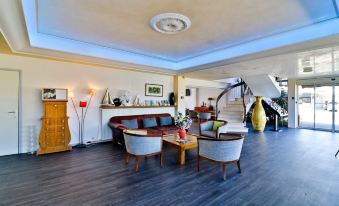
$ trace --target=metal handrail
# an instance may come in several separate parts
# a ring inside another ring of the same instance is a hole
[[[219,112],[218,109],[218,104],[223,95],[224,95],[231,90],[239,86],[245,85],[245,83],[246,82],[242,81],[238,83],[230,86],[224,89],[223,92],[221,92],[217,98],[216,103],[216,119],[218,119]],[[241,94],[242,96],[244,95],[242,94]]]

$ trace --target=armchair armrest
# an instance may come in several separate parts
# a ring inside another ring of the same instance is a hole
[[[231,137],[233,137],[235,139],[244,138],[245,136],[245,134],[243,133],[220,133],[220,135],[219,133],[220,137],[229,137],[231,140],[232,138]]]
[[[227,131],[227,124],[224,125],[219,127],[218,126],[216,138],[220,138],[220,134],[222,133],[226,133]]]

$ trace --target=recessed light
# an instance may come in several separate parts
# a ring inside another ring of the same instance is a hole
[[[153,29],[158,32],[166,34],[175,34],[186,30],[191,26],[191,22],[189,18],[183,15],[175,13],[164,13],[155,16],[151,19],[150,24]]]
[[[304,73],[308,73],[313,71],[313,67],[309,67],[311,66],[307,67],[303,67],[303,71]]]

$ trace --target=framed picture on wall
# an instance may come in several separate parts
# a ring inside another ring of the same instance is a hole
[[[153,84],[145,84],[145,96],[164,97],[163,96],[163,85]]]
[[[68,99],[68,90],[66,89],[47,88],[46,88],[43,88],[42,91],[42,100],[45,101],[67,101]]]

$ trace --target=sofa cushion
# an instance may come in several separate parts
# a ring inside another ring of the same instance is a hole
[[[143,127],[146,128],[157,127],[157,125],[158,127],[157,122],[155,117],[150,117],[152,118],[143,118]]]
[[[225,123],[221,121],[214,121],[213,124],[213,128],[212,129],[213,131],[217,131],[219,127],[224,125]]]
[[[129,128],[127,129],[138,129],[138,124],[137,119],[132,119],[130,120],[121,120],[121,123],[126,126]]]
[[[172,117],[168,116],[166,117],[161,117],[159,118],[160,122],[160,126],[172,126],[173,125],[173,121]]]
[[[216,132],[214,131],[201,131],[201,135],[203,136],[215,138],[216,136]]]

